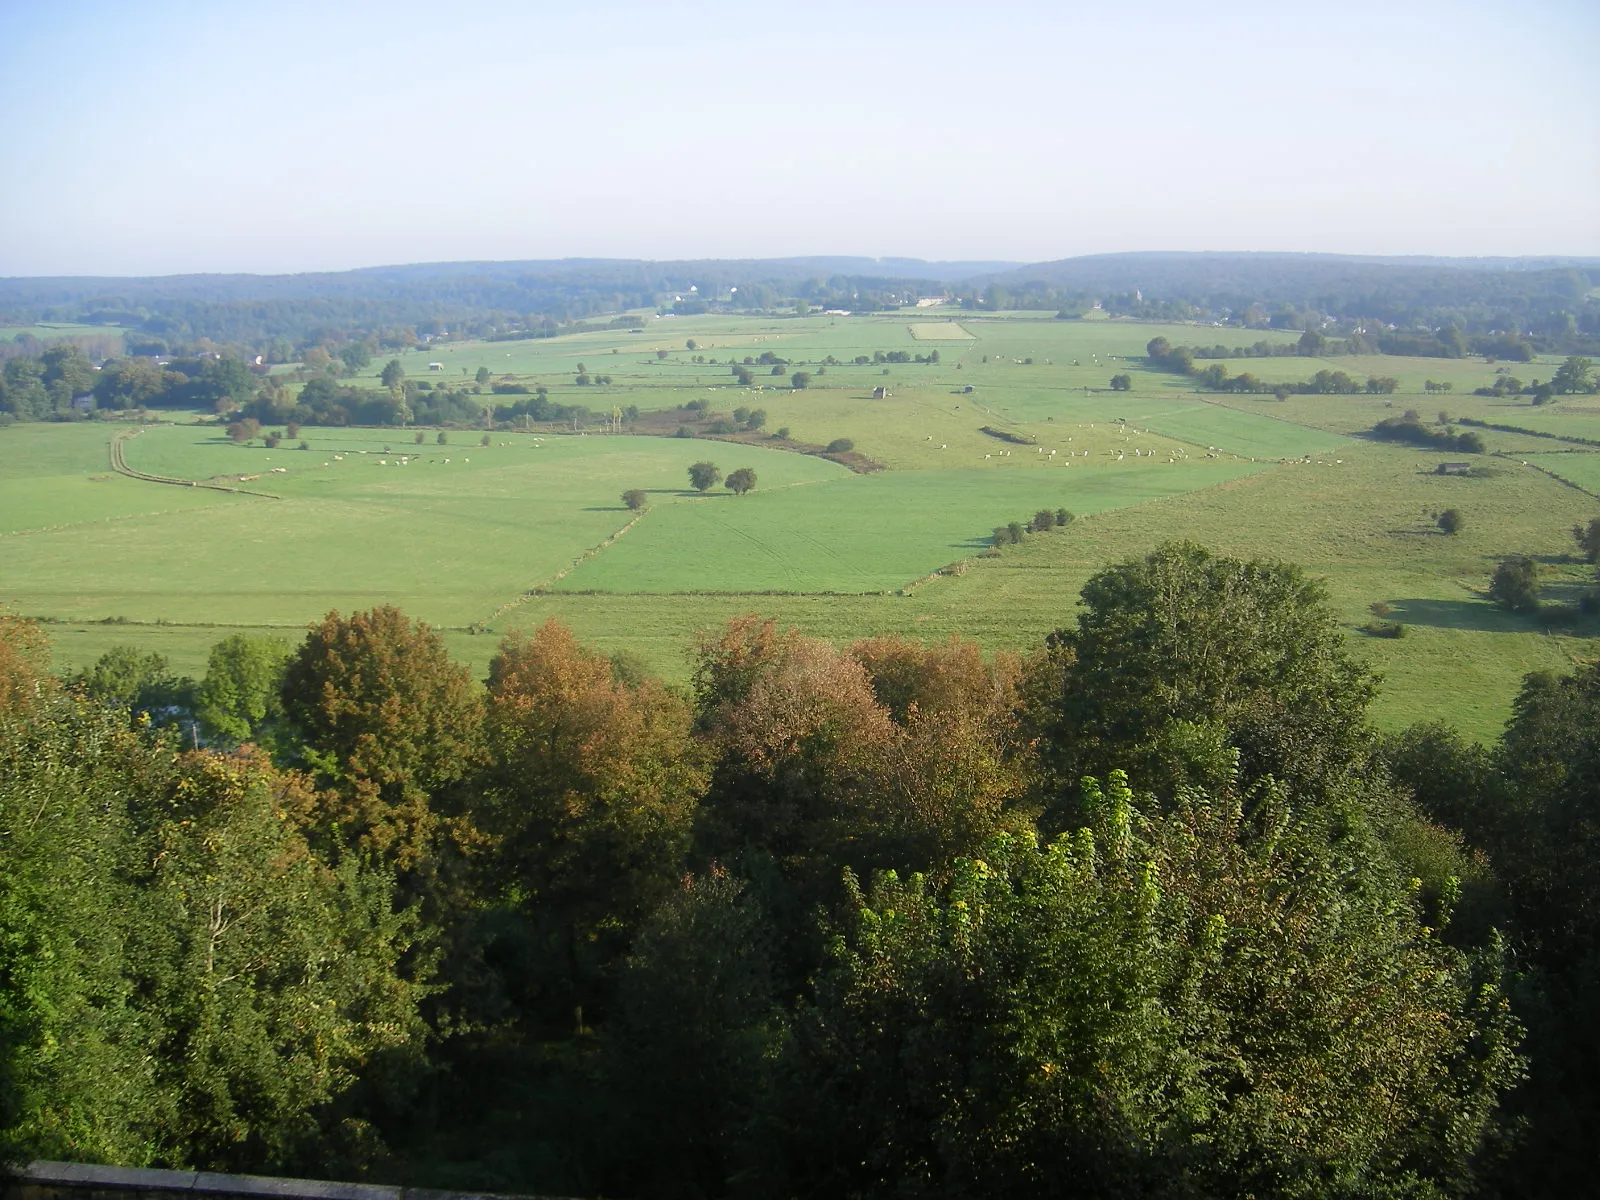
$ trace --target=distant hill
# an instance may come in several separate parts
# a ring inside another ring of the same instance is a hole
[[[1447,322],[1474,333],[1513,328],[1568,341],[1600,337],[1600,258],[1499,258],[1384,257],[1273,253],[1144,252],[1087,256],[1033,264],[832,256],[716,260],[575,259],[411,264],[285,275],[209,274],[150,277],[0,278],[0,327],[74,321],[124,330],[147,354],[208,340],[290,356],[295,345],[341,342],[356,332],[385,339],[409,328],[416,335],[516,336],[549,331],[571,320],[644,308],[669,308],[684,314],[705,311],[708,305],[771,311],[805,300],[815,305],[865,311],[899,308],[932,291],[945,291],[964,306],[1075,310],[1096,301],[1115,314],[1169,320],[1233,318],[1254,307],[1286,326],[1330,316],[1433,331]]]
[[[1579,301],[1593,284],[1591,276],[1600,269],[1600,258],[1558,257],[1491,258],[1389,257],[1296,253],[1201,252],[1136,252],[1076,257],[995,272],[972,282],[1015,286],[1035,283],[1088,294],[1140,291],[1153,296],[1215,307],[1218,299],[1240,302],[1280,302],[1335,310],[1341,304],[1322,301],[1398,291],[1426,295],[1433,304],[1460,303],[1464,295],[1489,303],[1495,293],[1539,287],[1541,275],[1555,297]]]

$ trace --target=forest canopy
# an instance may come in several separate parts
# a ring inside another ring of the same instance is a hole
[[[392,608],[325,616],[298,645],[237,635],[219,643],[199,684],[125,654],[65,682],[46,673],[35,627],[0,621],[0,1148],[6,1155],[349,1177],[566,1194],[867,1196],[1538,1195],[1579,1186],[1596,1093],[1593,999],[1597,994],[1597,668],[1528,679],[1503,742],[1486,751],[1435,725],[1379,738],[1365,718],[1374,680],[1348,654],[1319,584],[1284,562],[1234,560],[1176,542],[1094,576],[1077,615],[1028,656],[982,655],[972,643],[873,638],[838,647],[749,616],[702,635],[692,687],[681,692],[583,646],[558,622],[504,638],[483,685],[446,657],[437,633]]]

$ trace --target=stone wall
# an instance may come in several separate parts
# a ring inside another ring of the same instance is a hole
[[[541,1200],[534,1197],[497,1197],[481,1192],[452,1192],[394,1186],[185,1171],[176,1171],[51,1162],[36,1162],[0,1177],[0,1200],[459,1200]]]

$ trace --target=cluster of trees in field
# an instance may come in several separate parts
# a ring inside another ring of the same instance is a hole
[[[0,640],[0,1148],[12,1155],[371,1177],[562,1194],[753,1196],[1534,1196],[1582,1190],[1600,1099],[1594,999],[1600,992],[1600,853],[1592,817],[1600,783],[1600,667],[1528,679],[1503,742],[1484,750],[1435,725],[1379,738],[1365,721],[1375,679],[1349,655],[1319,586],[1285,563],[1231,560],[1177,543],[1094,576],[1077,619],[1028,656],[983,656],[972,643],[870,638],[839,649],[750,616],[701,637],[690,687],[665,687],[629,658],[595,654],[557,623],[502,640],[483,685],[448,658],[436,634],[391,608],[326,617],[297,645],[240,635],[219,643],[191,700],[146,656],[122,652],[66,684],[47,675],[39,630],[7,619]]]
[[[1195,361],[1202,356],[1193,348],[1181,346],[1175,347],[1164,337],[1158,336],[1147,343],[1147,359],[1157,368],[1188,376],[1210,390],[1258,394],[1271,393],[1281,399],[1293,394],[1391,394],[1398,388],[1398,379],[1371,376],[1363,383],[1342,370],[1320,369],[1307,381],[1290,383],[1262,381],[1248,371],[1232,376],[1218,361],[1202,367]]]
[[[1069,525],[1076,516],[1064,507],[1054,510],[1040,509],[1028,521],[1015,521],[994,528],[990,542],[996,548],[1007,545],[1020,544],[1029,533],[1042,532]]]
[[[80,418],[94,409],[209,408],[224,400],[250,398],[259,383],[254,373],[239,359],[213,356],[172,360],[161,365],[148,358],[117,358],[97,367],[76,343],[67,342],[50,346],[37,356],[11,356],[0,369],[0,420],[13,421]],[[74,400],[87,396],[88,410],[74,407]]]
[[[1441,413],[1439,424],[1431,426],[1426,425],[1417,411],[1408,409],[1400,416],[1379,420],[1370,432],[1370,436],[1381,440],[1405,442],[1434,449],[1470,453],[1482,453],[1486,448],[1481,436],[1475,431],[1458,432],[1449,422],[1446,414]]]

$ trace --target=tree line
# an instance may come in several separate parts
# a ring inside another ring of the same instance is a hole
[[[1529,1196],[1582,1188],[1598,1098],[1593,997],[1600,993],[1600,871],[1592,815],[1600,780],[1600,669],[1528,677],[1503,742],[1485,750],[1436,725],[1381,738],[1366,721],[1376,679],[1350,655],[1320,586],[1283,562],[1232,560],[1180,542],[1099,572],[1084,588],[1080,613],[1027,656],[877,636],[840,648],[750,616],[701,635],[689,686],[666,687],[632,659],[589,650],[558,622],[503,638],[482,684],[448,657],[436,632],[391,608],[326,616],[297,644],[239,635],[219,643],[192,694],[150,657],[122,651],[68,682],[48,675],[41,631],[13,618],[0,626],[0,1145],[14,1155],[611,1195]]]
[[[1157,368],[1193,378],[1202,386],[1215,391],[1275,394],[1280,400],[1292,394],[1389,394],[1398,389],[1398,379],[1370,376],[1364,383],[1339,370],[1321,369],[1307,381],[1290,383],[1262,381],[1248,371],[1232,376],[1218,361],[1200,368],[1195,361],[1200,355],[1192,347],[1174,346],[1164,337],[1158,336],[1147,343],[1147,359]]]

